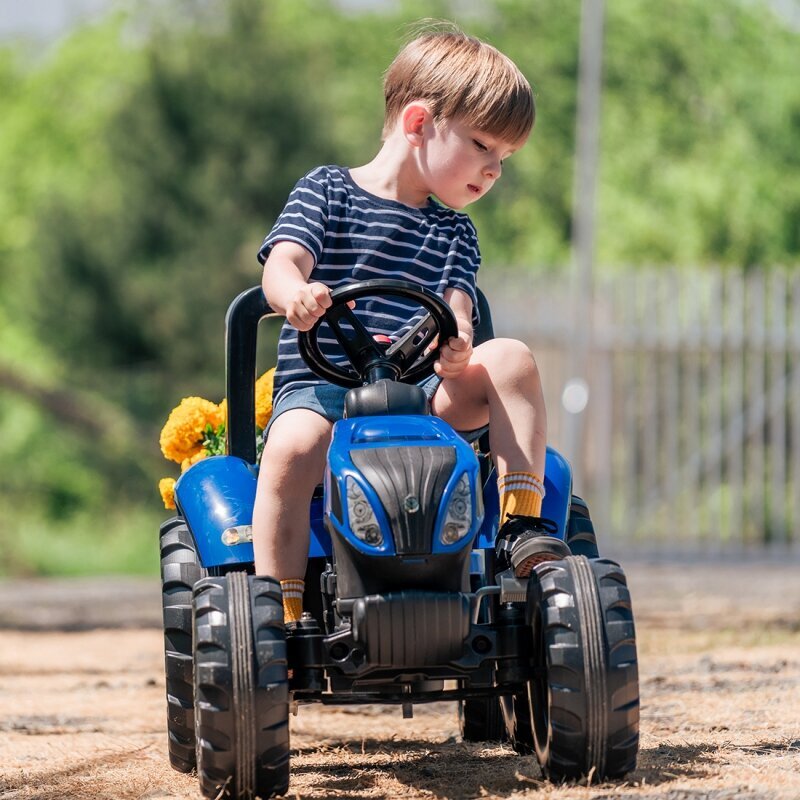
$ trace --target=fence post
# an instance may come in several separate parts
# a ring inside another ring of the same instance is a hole
[[[790,537],[793,551],[800,553],[800,279],[796,273],[791,277],[790,299],[791,317],[789,333],[792,372],[790,398],[790,414],[791,424],[790,453],[791,465],[790,472],[792,491],[792,507]]]
[[[771,403],[768,417],[769,445],[769,468],[767,472],[768,536],[770,543],[785,547],[788,541],[788,531],[786,509],[786,473],[785,444],[788,395],[786,351],[786,282],[784,272],[777,270],[770,275],[769,286],[769,330],[768,389],[772,392],[778,386],[783,386],[779,404]]]
[[[726,277],[727,290],[726,297],[726,354],[727,396],[726,429],[733,431],[737,420],[742,420],[742,433],[737,443],[726,451],[726,462],[729,487],[729,513],[730,527],[729,543],[731,547],[742,547],[746,529],[744,494],[745,488],[744,480],[745,474],[744,462],[746,449],[744,445],[745,415],[746,408],[744,370],[746,321],[745,280],[742,272],[727,272]]]

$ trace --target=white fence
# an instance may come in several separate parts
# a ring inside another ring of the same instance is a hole
[[[597,529],[618,550],[622,546],[671,551],[735,553],[754,548],[800,553],[800,272],[679,271],[666,269],[622,273],[596,282],[591,317],[583,322],[590,330],[588,368],[589,401],[583,422],[583,447],[571,456],[576,476],[575,488],[589,503]],[[545,386],[551,444],[560,450],[567,441],[568,414],[561,404],[573,340],[572,308],[567,278],[505,276],[488,268],[482,271],[481,284],[491,303],[496,334],[525,339],[536,354]]]

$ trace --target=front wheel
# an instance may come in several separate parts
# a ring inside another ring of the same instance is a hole
[[[574,779],[591,774],[594,779],[618,778],[635,768],[639,734],[639,689],[635,633],[630,596],[623,571],[616,562],[574,556],[538,565],[528,585],[527,616],[533,639],[533,674],[527,685],[533,747],[545,776],[553,780]]]
[[[197,772],[202,793],[207,798],[266,798],[287,792],[289,779],[288,685],[286,645],[281,593],[278,581],[247,576],[244,572],[231,572],[227,576],[203,579],[195,585],[193,600],[195,710],[197,745]]]

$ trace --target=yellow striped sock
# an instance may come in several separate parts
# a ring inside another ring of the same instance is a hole
[[[280,581],[283,599],[284,617],[284,623],[287,623],[299,621],[302,614],[303,608],[304,579],[288,579]]]
[[[500,497],[500,524],[506,520],[508,514],[519,514],[529,516],[540,516],[545,491],[542,478],[531,473],[523,472],[510,472],[498,477],[498,489]]]

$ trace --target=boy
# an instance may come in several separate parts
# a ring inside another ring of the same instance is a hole
[[[309,506],[314,487],[321,481],[333,422],[341,418],[345,389],[322,382],[306,368],[297,350],[297,331],[309,330],[331,304],[330,289],[367,278],[388,277],[419,282],[443,297],[455,313],[459,334],[441,346],[434,377],[423,383],[433,411],[460,432],[473,432],[490,423],[491,447],[499,478],[502,526],[497,539],[498,565],[524,578],[538,561],[565,557],[570,551],[564,542],[548,534],[540,517],[546,444],[546,414],[537,367],[528,347],[513,339],[494,339],[472,349],[472,336],[476,305],[475,278],[480,258],[475,230],[467,216],[459,211],[489,191],[500,176],[503,161],[526,142],[536,115],[530,86],[515,65],[493,47],[455,30],[423,34],[404,47],[390,66],[383,81],[386,107],[381,149],[372,161],[358,168],[320,167],[300,180],[260,251],[264,293],[272,308],[286,316],[279,342],[272,417],[267,430],[254,511],[255,573],[280,579],[287,624],[300,618],[309,535]],[[417,321],[413,305],[371,297],[354,310],[373,335],[400,337]],[[320,338],[323,351],[334,361],[343,357],[335,342]]]

